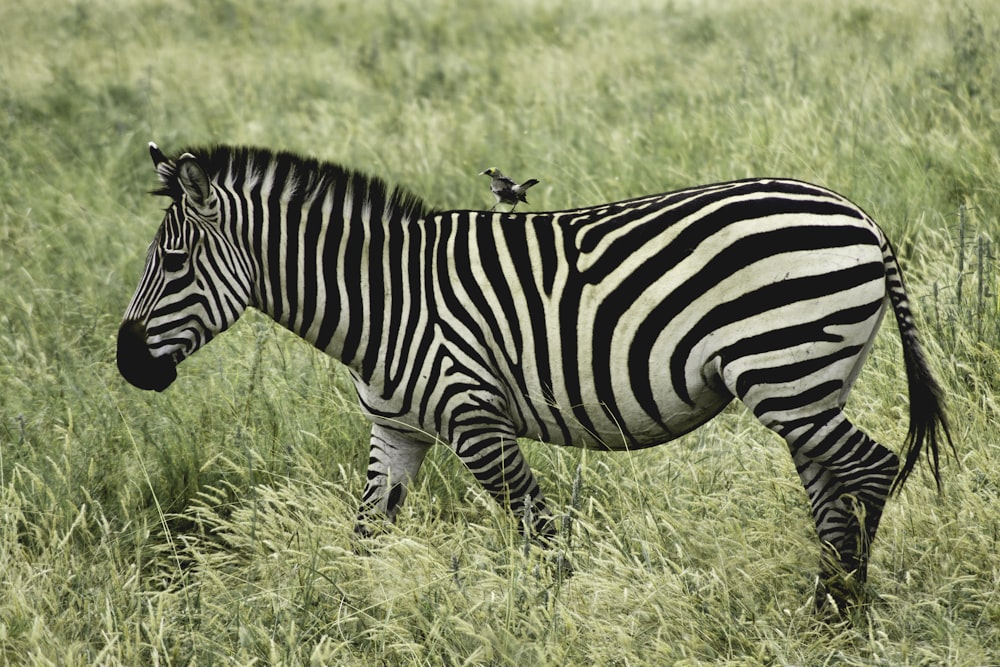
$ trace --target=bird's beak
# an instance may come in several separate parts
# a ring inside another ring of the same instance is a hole
[[[479,173],[478,175],[488,175],[488,171],[489,171],[488,169]]]

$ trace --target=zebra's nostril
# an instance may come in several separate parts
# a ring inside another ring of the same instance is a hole
[[[145,329],[141,321],[124,321],[120,326],[117,344],[117,363],[120,373],[130,384],[142,389],[162,391],[171,384],[176,377],[175,364],[171,356],[155,357],[150,354],[146,341]]]

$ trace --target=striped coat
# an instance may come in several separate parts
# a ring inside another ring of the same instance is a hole
[[[948,431],[939,393],[920,347],[897,260],[883,232],[859,207],[827,189],[794,180],[756,179],[710,185],[581,209],[543,213],[433,212],[414,197],[361,174],[293,155],[245,148],[194,149],[175,160],[150,147],[169,208],[147,256],[145,271],[119,330],[118,363],[124,377],[141,388],[163,390],[174,380],[177,364],[234,322],[247,306],[257,308],[348,366],[363,409],[373,423],[368,478],[357,525],[362,534],[394,516],[431,443],[444,442],[454,450],[488,491],[518,514],[530,508],[534,531],[544,537],[553,530],[543,496],[516,443],[525,436],[556,444],[619,450],[663,444],[707,422],[735,397],[787,442],[810,500],[825,555],[820,603],[830,591],[839,605],[851,599],[856,583],[865,579],[868,549],[891,488],[899,488],[927,450],[937,479],[938,444]],[[911,399],[911,422],[903,462],[848,421],[842,410],[888,306],[901,332]]]

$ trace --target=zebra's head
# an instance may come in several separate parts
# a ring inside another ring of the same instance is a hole
[[[187,152],[175,160],[169,159],[151,142],[150,153],[162,185],[155,193],[171,197],[172,201],[148,251],[144,271],[120,326],[117,345],[117,365],[124,378],[138,388],[162,391],[176,379],[176,365],[234,323],[250,301],[251,279],[245,253],[239,251],[226,220],[224,201],[206,168],[195,155]]]

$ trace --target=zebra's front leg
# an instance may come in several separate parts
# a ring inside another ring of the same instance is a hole
[[[366,537],[378,532],[384,524],[392,522],[406,497],[408,484],[414,479],[431,445],[415,438],[413,432],[374,423],[371,432],[371,442],[366,484],[362,498],[355,530],[359,536]]]
[[[488,429],[480,426],[454,436],[453,446],[459,457],[472,473],[481,486],[502,506],[508,509],[521,523],[522,530],[528,536],[544,543],[548,543],[555,533],[554,524],[543,495],[530,468],[525,460],[512,431],[505,429]]]

